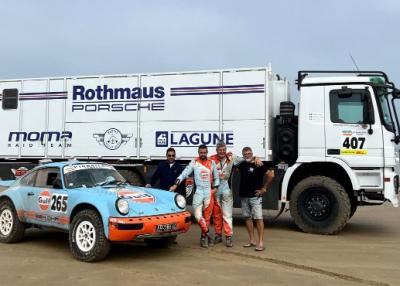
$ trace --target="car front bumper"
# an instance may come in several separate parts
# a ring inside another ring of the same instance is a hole
[[[128,217],[124,218],[118,217],[109,217],[109,232],[108,237],[110,241],[131,241],[144,238],[151,238],[169,236],[178,235],[176,234],[187,232],[191,224],[190,218],[191,214],[187,211],[183,211],[183,212],[168,214],[150,216],[136,217]]]

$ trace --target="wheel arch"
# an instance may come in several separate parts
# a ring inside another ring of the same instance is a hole
[[[345,189],[352,203],[356,203],[356,198],[354,192],[354,190],[358,189],[358,183],[352,171],[347,165],[345,166],[336,162],[314,162],[310,163],[303,163],[294,165],[290,171],[290,173],[287,172],[284,177],[282,187],[282,197],[284,201],[290,201],[291,194],[296,184],[306,177],[319,175],[329,177],[335,180],[341,184]],[[345,170],[347,166],[349,170]]]
[[[70,218],[70,222],[71,224],[73,219],[76,215],[76,214],[83,210],[85,210],[90,209],[95,211],[102,217],[100,212],[97,207],[89,203],[79,203],[79,204],[75,206],[71,212]]]

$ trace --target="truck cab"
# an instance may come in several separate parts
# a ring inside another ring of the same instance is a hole
[[[394,102],[399,96],[399,92],[384,72],[310,71],[300,71],[298,77],[298,86],[300,93],[300,98],[297,122],[297,154],[290,154],[291,161],[283,179],[281,198],[282,202],[290,202],[290,210],[297,225],[306,232],[332,234],[341,230],[354,213],[359,205],[379,205],[388,200],[398,208],[398,176],[395,171],[395,146],[399,141],[399,125]]]

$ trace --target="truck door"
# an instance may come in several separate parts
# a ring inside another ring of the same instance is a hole
[[[383,149],[382,128],[376,103],[373,96],[374,92],[370,87],[359,85],[351,85],[347,87],[337,86],[325,87],[325,120],[326,156],[337,158],[345,162],[352,168],[372,168],[383,167],[384,163]]]

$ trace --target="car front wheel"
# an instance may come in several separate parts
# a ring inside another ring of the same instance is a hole
[[[89,210],[91,209],[81,211],[73,218],[69,235],[69,242],[71,251],[74,257],[81,261],[90,262],[101,260],[105,258],[110,250],[110,243],[104,235],[104,229],[101,217],[95,210]]]

